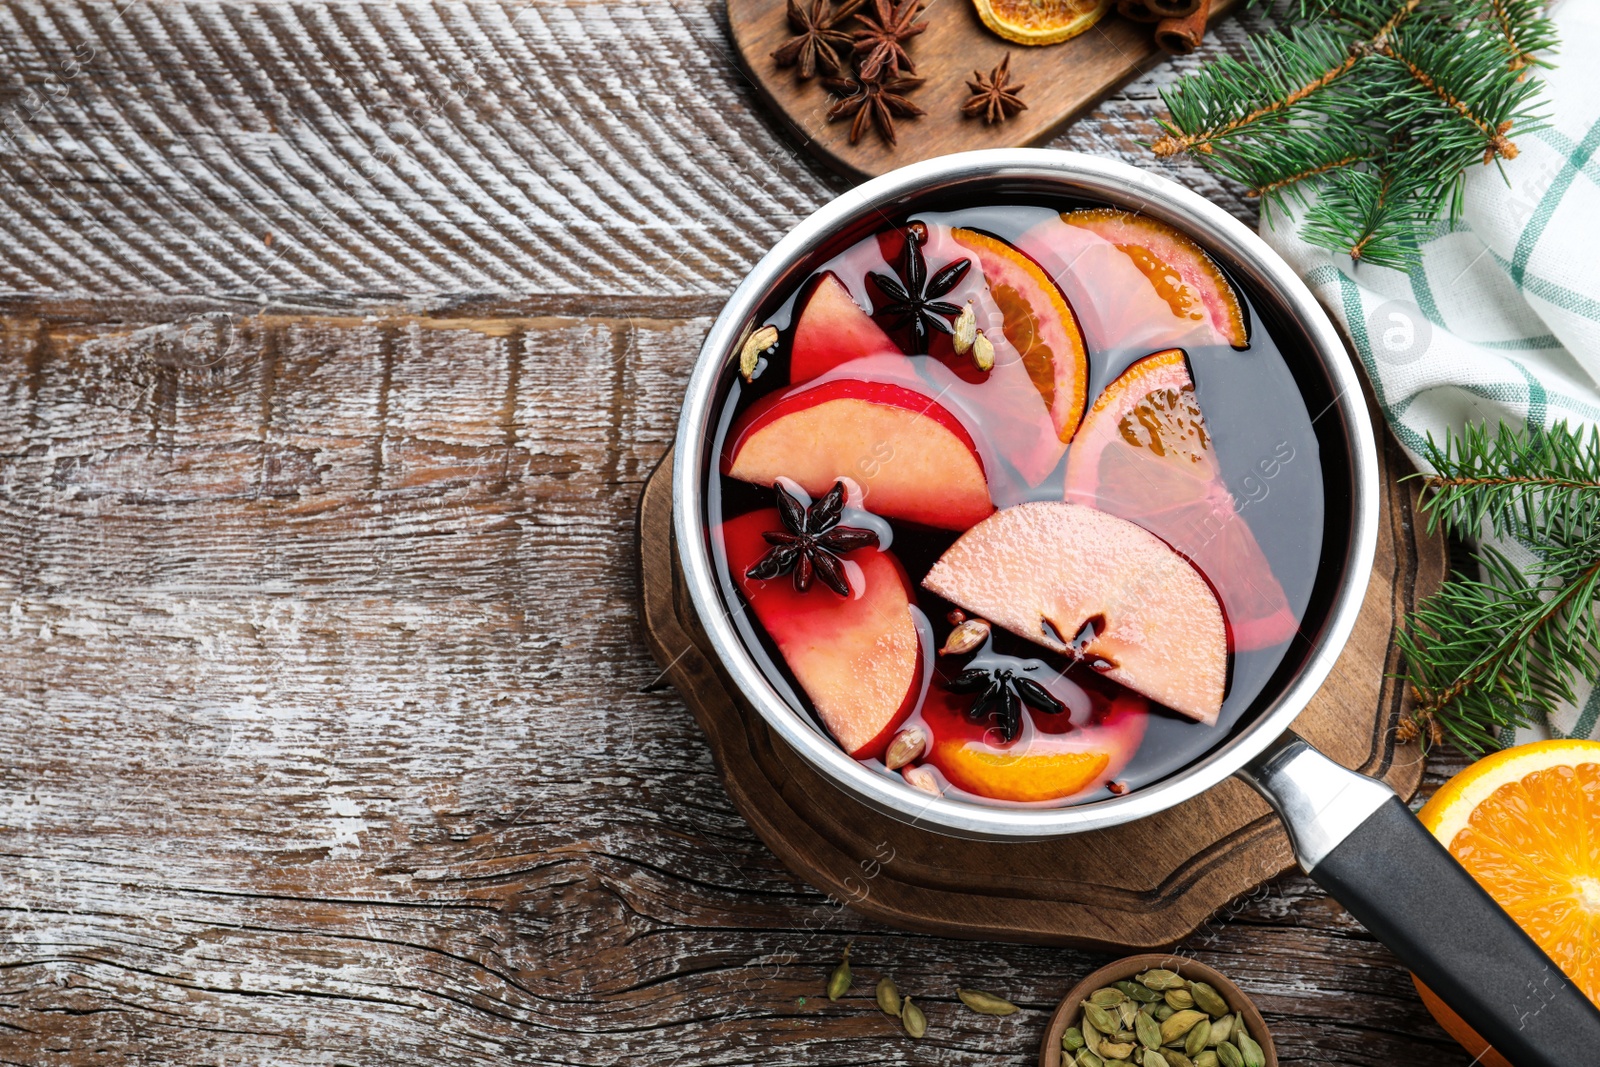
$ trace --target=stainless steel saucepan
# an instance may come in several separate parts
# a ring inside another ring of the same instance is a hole
[[[1236,774],[1261,792],[1285,821],[1300,865],[1506,1057],[1520,1067],[1600,1064],[1600,1013],[1431,836],[1386,784],[1338,766],[1288,729],[1333,667],[1354,625],[1369,580],[1377,533],[1379,490],[1374,435],[1354,366],[1332,325],[1304,284],[1255,234],[1213,204],[1166,179],[1105,159],[1057,151],[1009,149],[950,155],[905,167],[846,192],[798,225],[759,262],[732,296],[711,329],[690,380],[678,430],[673,480],[675,533],[688,591],[722,671],[775,732],[844,792],[878,811],[954,837],[1023,841],[1119,824],[1167,809]],[[782,295],[810,274],[844,240],[859,238],[912,211],[974,205],[1030,194],[1103,202],[1141,212],[1190,233],[1245,284],[1282,341],[1316,422],[1329,503],[1322,565],[1302,633],[1274,681],[1225,740],[1180,773],[1122,796],[1066,808],[1023,810],[931,797],[859,764],[777,694],[750,655],[725,611],[710,551],[706,489],[717,411],[735,376],[739,342]]]

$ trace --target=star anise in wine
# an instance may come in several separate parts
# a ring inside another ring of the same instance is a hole
[[[839,595],[848,597],[851,591],[840,556],[853,550],[878,545],[878,535],[872,530],[839,525],[845,498],[845,484],[839,481],[827,494],[807,507],[778,484],[774,485],[783,530],[764,532],[763,537],[773,547],[755,564],[746,571],[746,577],[767,580],[792,572],[794,588],[801,593],[808,592],[815,577]]]
[[[952,261],[928,277],[926,260],[920,246],[926,238],[926,228],[914,222],[904,230],[904,245],[898,279],[879,272],[870,272],[868,276],[889,300],[875,310],[910,325],[919,348],[925,347],[930,329],[949,334],[954,331],[950,319],[961,314],[961,307],[939,299],[949,293],[967,273],[971,266],[970,258]]]
[[[894,116],[917,117],[927,113],[902,94],[923,84],[924,79],[908,77],[875,80],[856,78],[824,78],[823,85],[841,98],[827,112],[828,121],[834,121],[853,116],[849,142],[855,144],[870,124],[875,125],[883,139],[892,145],[896,143]]]
[[[1059,714],[1067,708],[1042,685],[1009,666],[989,668],[969,668],[947,683],[946,688],[955,693],[982,693],[965,715],[969,721],[979,723],[996,715],[1003,740],[1008,743],[1014,740],[1020,731],[1022,704],[1048,714]]]
[[[855,13],[865,0],[849,0],[834,9],[830,0],[811,0],[808,8],[803,0],[788,0],[787,12],[789,24],[796,36],[770,55],[780,67],[798,64],[800,79],[809,79],[815,75],[819,66],[828,71],[840,71],[844,66],[840,50],[848,52],[854,41],[854,35],[840,28],[840,24]]]
[[[892,77],[901,73],[915,73],[915,69],[903,43],[927,30],[927,21],[915,22],[924,5],[917,0],[903,0],[896,6],[888,0],[874,0],[876,19],[859,14],[856,19],[866,28],[855,33],[855,51],[864,55],[859,64],[860,73],[863,80],[872,81],[881,74]]]
[[[1005,121],[1027,107],[1019,95],[1026,85],[1010,84],[1009,59],[1011,53],[1007,53],[987,77],[975,70],[972,77],[966,83],[973,96],[960,108],[964,114],[971,116],[983,116],[986,125]]]

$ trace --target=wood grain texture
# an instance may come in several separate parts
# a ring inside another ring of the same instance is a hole
[[[928,4],[922,19],[928,28],[907,43],[907,52],[924,82],[906,96],[926,114],[897,120],[892,144],[871,126],[852,144],[850,120],[829,121],[828,112],[835,99],[816,78],[801,81],[795,67],[779,68],[770,56],[792,37],[784,0],[726,0],[730,31],[742,69],[762,99],[788,124],[795,139],[831,169],[853,180],[876,176],[900,166],[954,152],[1038,144],[1048,140],[1111,91],[1165,57],[1148,26],[1109,14],[1079,36],[1052,46],[1021,46],[988,31],[968,0]],[[1004,122],[988,125],[959,111],[971,95],[967,82],[977,71],[987,75],[1009,52],[1011,83],[1025,87],[1021,95],[1028,107]],[[1214,12],[1219,17],[1233,7],[1236,0],[1218,0]],[[853,32],[853,19],[843,28]]]
[[[36,1065],[362,1064],[1028,1065],[1050,1009],[1100,954],[901,934],[844,909],[791,877],[733,808],[687,709],[660,681],[638,631],[633,514],[644,477],[668,446],[689,362],[725,293],[780,232],[842,188],[765,117],[735,66],[716,0],[473,5],[17,2],[0,6],[0,590],[0,1063]],[[1290,877],[1226,907],[1185,945],[1241,982],[1272,1019],[1286,1065],[1465,1067],[1386,953],[1306,879]],[[1160,86],[1193,58],[1143,76],[1065,131],[1054,143],[1142,161]],[[934,1035],[913,1048],[870,1006],[870,981],[887,968],[928,1006]],[[954,1006],[957,980],[1007,993],[1026,1009],[1009,1020],[978,1019]],[[864,979],[837,1005],[817,993],[846,939]],[[1187,164],[1160,168],[1251,220],[1251,202]],[[1212,45],[1237,49],[1243,24],[1227,20]]]

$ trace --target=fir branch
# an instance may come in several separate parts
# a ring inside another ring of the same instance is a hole
[[[1494,435],[1478,426],[1440,446],[1429,440],[1423,456],[1436,472],[1423,477],[1430,530],[1440,525],[1460,536],[1488,531],[1522,542],[1537,558],[1522,572],[1498,551],[1486,548],[1476,555],[1483,577],[1453,576],[1411,616],[1396,641],[1406,656],[1414,701],[1411,729],[1447,734],[1462,750],[1475,754],[1496,745],[1498,730],[1529,725],[1532,714],[1551,714],[1561,701],[1573,701],[1575,678],[1600,676],[1600,622],[1595,614],[1600,597],[1600,429],[1585,435],[1560,424],[1550,429],[1518,433],[1501,425]]]

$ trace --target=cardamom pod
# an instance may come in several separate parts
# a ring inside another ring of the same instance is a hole
[[[983,619],[969,618],[956,626],[950,633],[941,649],[942,655],[962,655],[975,650],[988,640],[992,631],[990,624]]]
[[[1174,1012],[1166,1021],[1161,1023],[1162,1044],[1172,1043],[1183,1037],[1198,1023],[1206,1018],[1204,1013],[1191,1009]]]
[[[1124,1043],[1102,1042],[1100,1049],[1102,1057],[1110,1059],[1125,1059],[1133,1053],[1135,1046],[1130,1043]]]
[[[980,331],[974,338],[971,355],[973,363],[977,370],[987,372],[993,368],[995,360],[995,350],[993,344]]]
[[[955,321],[953,329],[952,346],[956,354],[965,355],[972,349],[976,335],[976,316],[970,300]]]
[[[1112,1040],[1119,1044],[1124,1043],[1132,1045],[1137,1043],[1137,1037],[1134,1031],[1126,1029],[1120,1029],[1112,1036]]]
[[[1181,1010],[1195,1007],[1194,997],[1185,989],[1170,989],[1165,992],[1164,997],[1165,1002],[1176,1010]]]
[[[1184,987],[1186,983],[1176,972],[1166,969],[1158,969],[1149,970],[1136,976],[1135,980],[1150,989],[1160,992]]]
[[[1193,1059],[1194,1067],[1219,1067],[1219,1059],[1215,1051],[1209,1049],[1202,1052]]]
[[[1141,1003],[1153,1004],[1161,1001],[1161,994],[1135,982],[1125,980],[1114,983],[1115,987],[1132,999]]]
[[[1004,998],[982,991],[958,988],[958,997],[966,1006],[977,1013],[994,1016],[1008,1016],[1015,1013],[1019,1010],[1017,1006]]]
[[[740,375],[747,382],[753,380],[761,354],[776,345],[779,339],[779,331],[776,326],[766,325],[752,333],[742,347],[740,357]]]
[[[1077,1053],[1075,1061],[1078,1067],[1104,1067],[1103,1061],[1099,1056],[1085,1048]]]
[[[1165,1057],[1160,1052],[1147,1049],[1143,1051],[1142,1060],[1143,1067],[1168,1067]]]
[[[1212,1028],[1211,1020],[1201,1020],[1189,1031],[1184,1043],[1184,1052],[1189,1056],[1196,1056],[1206,1047],[1209,1040]]]
[[[1104,987],[1093,992],[1088,998],[1090,1002],[1104,1008],[1116,1008],[1128,999],[1125,993],[1118,989],[1110,987]]]
[[[898,1018],[901,1014],[901,998],[896,986],[892,979],[888,977],[882,977],[877,984],[875,996],[878,1007],[886,1014]]]
[[[1138,1013],[1138,1005],[1131,1001],[1125,1001],[1117,1008],[1122,1027],[1127,1030],[1133,1027],[1135,1017]]]
[[[1160,1024],[1151,1016],[1141,1013],[1136,1016],[1135,1023],[1136,1034],[1140,1043],[1148,1049],[1159,1049],[1163,1043]]]
[[[1083,1006],[1084,1016],[1091,1025],[1102,1034],[1114,1034],[1120,1027],[1117,1017],[1106,1009],[1091,1002],[1087,1002]]]
[[[921,726],[911,726],[899,732],[892,741],[885,752],[884,759],[885,766],[891,770],[898,770],[922,756],[927,746],[928,736]]]
[[[1160,1022],[1164,1022],[1176,1011],[1171,1006],[1163,1003],[1154,1006],[1153,1016]]]
[[[1231,1041],[1221,1041],[1217,1047],[1218,1060],[1223,1067],[1243,1067],[1243,1058],[1241,1053]]]
[[[927,1033],[927,1020],[925,1015],[919,1007],[913,1003],[911,996],[907,996],[902,1000],[901,1011],[901,1017],[903,1028],[907,1035],[915,1039],[921,1039]]]
[[[830,1001],[837,1001],[851,986],[853,980],[849,961],[850,947],[848,943],[844,949],[841,961],[831,974],[826,987],[827,996]]]
[[[1063,1032],[1062,1039],[1063,1052],[1075,1052],[1085,1047],[1084,1036],[1078,1027],[1069,1027]]]
[[[1161,1054],[1165,1059],[1167,1067],[1194,1067],[1193,1061],[1184,1053],[1174,1049],[1162,1049]]]
[[[1230,1009],[1224,998],[1219,994],[1215,988],[1204,982],[1195,981],[1189,984],[1189,991],[1193,999],[1194,1005],[1214,1017],[1220,1017],[1229,1013]]]
[[[1229,1040],[1233,1033],[1234,1015],[1224,1015],[1212,1023],[1211,1033],[1207,1041],[1207,1045],[1217,1045],[1224,1041]]]
[[[1264,1052],[1260,1045],[1246,1032],[1241,1032],[1238,1036],[1238,1047],[1240,1051],[1244,1067],[1265,1067],[1265,1059]]]
[[[1137,1067],[1131,1061],[1120,1059],[1110,1059],[1105,1061],[1105,1067]]]

